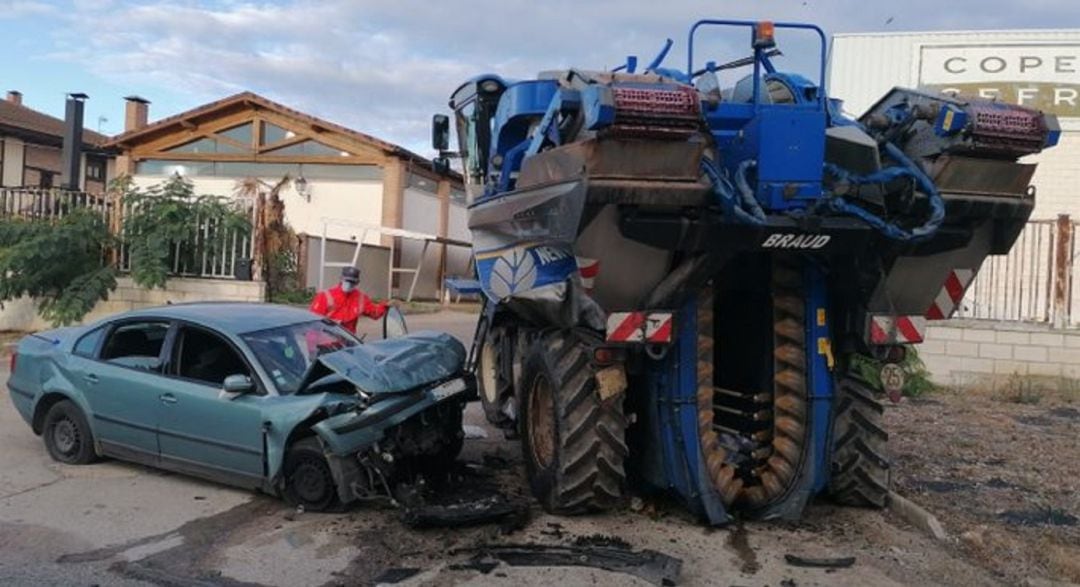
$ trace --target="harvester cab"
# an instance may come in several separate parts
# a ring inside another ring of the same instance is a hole
[[[1029,183],[1035,166],[1017,160],[1055,144],[1059,133],[1054,117],[1023,107],[895,88],[858,119],[847,117],[825,91],[826,36],[819,28],[805,24],[704,20],[689,29],[686,70],[662,67],[672,42],[639,73],[635,58],[611,72],[565,69],[514,82],[489,73],[466,82],[450,98],[459,151],[447,153],[450,118],[437,114],[432,132],[440,167],[459,156],[469,192],[469,220],[478,275],[487,301],[476,337],[476,366],[487,419],[521,438],[532,491],[551,512],[572,513],[609,508],[621,503],[630,477],[639,486],[674,492],[707,521],[723,524],[736,512],[756,517],[798,516],[809,497],[826,492],[840,503],[881,507],[888,501],[889,463],[878,395],[898,391],[896,363],[922,338],[927,320],[948,317],[987,255],[1007,253],[1035,204]],[[697,64],[694,51],[699,36],[722,27],[748,33],[751,57]],[[776,69],[777,31],[807,34],[817,45],[809,77]],[[862,378],[851,367],[859,357],[873,357],[889,369],[890,390]]]

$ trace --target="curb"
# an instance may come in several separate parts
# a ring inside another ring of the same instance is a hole
[[[906,521],[937,541],[946,541],[949,537],[939,520],[927,510],[893,491],[889,492],[890,501],[889,509],[898,515]]]

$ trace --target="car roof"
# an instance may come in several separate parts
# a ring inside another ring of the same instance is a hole
[[[111,320],[145,317],[152,317],[182,320],[234,335],[316,320],[321,317],[303,308],[275,304],[242,302],[197,302],[166,305],[136,310],[112,317]]]

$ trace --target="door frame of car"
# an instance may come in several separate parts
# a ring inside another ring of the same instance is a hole
[[[78,355],[84,359],[96,362],[108,363],[100,358],[106,342],[116,329],[126,324],[142,322],[167,322],[169,326],[159,357],[161,361],[161,372],[154,373],[123,365],[109,364],[143,374],[154,375],[163,379],[194,383],[191,379],[169,374],[172,364],[180,328],[185,326],[209,332],[225,341],[247,366],[257,390],[257,399],[262,401],[280,395],[274,385],[269,385],[260,365],[231,335],[213,327],[183,319],[155,314],[148,314],[121,318],[101,325],[105,330],[91,357]],[[145,454],[99,443],[101,455],[190,475],[233,486],[251,488],[253,478],[244,475],[242,480],[237,474],[204,464],[190,461],[179,462],[164,458],[159,449],[155,455]],[[263,428],[261,448],[262,469],[261,484],[264,489],[269,487],[267,439],[267,431]],[[159,418],[155,418],[154,427],[156,433],[160,434]]]
[[[105,365],[111,368],[130,371],[143,375],[164,377],[163,373],[156,373],[128,365],[113,363],[101,358],[106,344],[117,329],[128,324],[139,323],[167,323],[168,327],[158,357],[161,362],[160,369],[164,370],[164,353],[175,328],[175,321],[169,318],[158,316],[131,316],[108,321],[89,329],[76,339],[72,346],[72,354],[82,360]],[[154,467],[160,467],[160,450],[150,453],[134,447],[101,438],[95,430],[95,443],[99,454]],[[97,342],[90,356],[74,353],[74,347],[84,338],[99,328],[103,329],[103,334]],[[91,424],[92,430],[96,429],[97,420],[108,417],[93,411],[93,404],[86,396],[86,391],[80,391],[92,412],[85,415]],[[156,437],[157,432],[156,421],[153,426],[131,422],[117,422],[121,425],[138,427],[148,431],[153,430]]]
[[[169,456],[160,451],[161,435],[170,436],[181,440],[229,450],[239,450],[246,452],[251,449],[222,441],[175,431],[163,432],[160,418],[158,424],[160,460],[162,464],[173,470],[240,487],[251,488],[255,485],[265,487],[268,476],[267,431],[265,421],[260,421],[259,459],[261,463],[259,476],[238,472],[208,463]],[[262,402],[268,397],[277,396],[265,384],[265,379],[260,372],[256,371],[254,363],[230,335],[215,328],[182,319],[175,319],[167,343],[165,363],[163,369],[165,378],[186,385],[200,386],[214,391],[215,385],[169,372],[176,367],[173,363],[177,353],[181,330],[185,328],[201,331],[212,335],[223,341],[242,360],[250,375],[257,391],[250,394],[255,402]],[[248,401],[242,398],[231,400],[218,397],[221,402]],[[261,412],[261,406],[248,406]]]

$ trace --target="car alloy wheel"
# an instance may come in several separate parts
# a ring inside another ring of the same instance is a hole
[[[309,511],[325,511],[335,509],[340,504],[334,478],[321,445],[315,437],[308,437],[295,442],[286,456],[283,495],[287,502],[294,506],[300,506]]]
[[[70,418],[65,416],[55,422],[52,431],[53,442],[58,451],[65,456],[70,457],[79,451],[81,440],[77,426]]]
[[[325,469],[320,464],[310,459],[305,459],[293,472],[291,481],[297,498],[302,504],[315,504],[325,501],[332,492],[332,480],[327,477]]]

